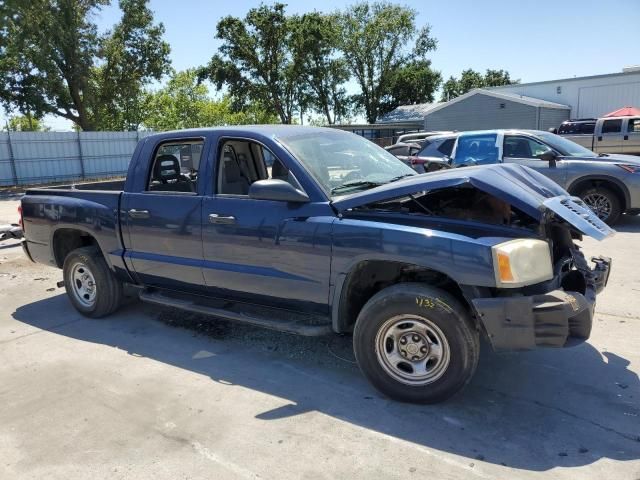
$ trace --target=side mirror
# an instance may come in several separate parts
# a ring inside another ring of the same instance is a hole
[[[304,203],[309,202],[309,197],[302,191],[296,188],[286,181],[278,179],[269,179],[265,180],[260,180],[252,183],[249,189],[249,197],[253,199],[298,203]]]
[[[557,155],[553,150],[549,149],[536,156],[538,158],[541,160],[549,162],[555,161],[557,159]]]
[[[556,162],[557,156],[556,152],[550,149],[536,156],[540,159],[540,160],[549,162],[548,163],[550,168],[555,168],[556,166]]]

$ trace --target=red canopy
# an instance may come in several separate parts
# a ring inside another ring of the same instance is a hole
[[[622,108],[604,115],[604,117],[610,117],[631,116],[640,116],[640,109],[633,107],[627,106]]]

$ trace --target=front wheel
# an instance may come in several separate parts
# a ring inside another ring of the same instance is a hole
[[[354,351],[359,366],[371,383],[384,394],[396,400],[418,403],[435,403],[445,400],[465,386],[474,374],[479,359],[479,336],[472,324],[468,314],[459,301],[445,291],[422,284],[402,283],[387,288],[374,295],[364,306],[357,319],[354,331]]]
[[[589,208],[603,221],[609,225],[614,225],[618,220],[622,212],[621,203],[617,195],[609,189],[599,186],[595,186],[582,191],[578,195]]]
[[[122,283],[115,278],[98,249],[90,246],[76,249],[69,253],[65,259],[63,267],[63,275],[66,292],[73,306],[83,315],[94,318],[99,318],[115,311],[121,305],[123,293]]]

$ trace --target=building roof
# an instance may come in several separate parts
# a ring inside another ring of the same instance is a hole
[[[586,76],[565,78],[559,79],[524,83],[487,87],[493,90],[505,88],[527,86],[546,84],[553,84],[563,82],[567,82],[596,79],[617,77],[632,76],[637,76],[640,72],[634,69],[630,69],[630,70],[614,73]]]
[[[400,106],[384,115],[377,120],[375,124],[388,123],[406,122],[415,121],[422,122],[427,113],[432,109],[442,104],[440,103],[420,103],[422,104],[406,105]]]
[[[634,107],[628,106],[622,108],[604,115],[603,117],[611,117],[632,116],[640,116],[640,109]]]
[[[426,116],[451,105],[465,100],[466,99],[475,95],[484,95],[492,97],[536,107],[541,107],[554,109],[571,110],[569,106],[532,97],[509,93],[498,92],[494,90],[478,89],[474,89],[447,102],[442,103],[427,111]]]

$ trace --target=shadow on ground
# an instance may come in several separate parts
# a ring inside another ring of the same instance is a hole
[[[622,232],[626,232],[631,233],[640,232],[640,215],[628,215],[624,214],[626,215],[621,216],[617,224],[612,227],[617,231]]]
[[[18,308],[13,316],[21,322],[71,338],[124,349],[132,355],[143,356],[204,375],[223,385],[238,385],[284,399],[289,403],[276,409],[260,413],[257,418],[266,422],[316,411],[346,422],[435,450],[466,457],[469,463],[481,461],[534,471],[591,464],[603,458],[625,461],[640,459],[640,383],[637,375],[628,369],[629,361],[613,352],[601,353],[588,344],[565,350],[544,350],[514,354],[494,354],[484,345],[478,372],[472,382],[463,392],[444,404],[429,406],[407,405],[386,400],[369,386],[353,363],[349,337],[303,338],[204,318],[138,304],[130,305],[108,319],[88,320],[76,315],[63,294]]]

